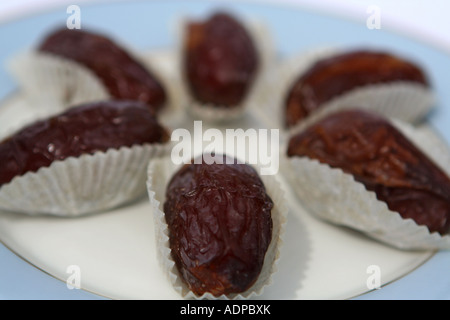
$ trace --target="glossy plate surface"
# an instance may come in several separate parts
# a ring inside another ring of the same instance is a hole
[[[0,251],[4,271],[0,277],[0,298],[30,298],[95,299],[103,297],[117,299],[178,299],[162,272],[156,260],[152,215],[147,198],[132,205],[104,213],[76,219],[20,216],[8,213],[0,214],[0,239],[4,245]],[[338,228],[316,220],[303,210],[293,195],[288,190],[287,195],[291,208],[280,265],[272,286],[267,289],[261,298],[286,299],[367,299],[450,298],[449,252],[406,252],[387,247],[349,230]],[[370,30],[364,25],[295,8],[253,3],[226,5],[244,16],[263,19],[270,28],[279,54],[289,56],[303,50],[326,45],[351,46],[375,46],[399,52],[419,61],[429,73],[438,97],[438,106],[428,120],[446,140],[450,142],[450,111],[446,102],[450,100],[450,93],[446,87],[450,81],[450,57],[445,53],[416,41],[382,30]],[[144,51],[159,50],[168,51],[176,45],[173,26],[180,15],[198,15],[222,6],[204,1],[128,1],[123,3],[83,5],[82,10],[82,27],[100,29]],[[0,61],[5,63],[14,55],[35,45],[51,28],[65,23],[67,16],[65,8],[15,21],[0,26],[0,36],[7,44],[0,53]],[[31,106],[23,104],[16,92],[16,84],[3,67],[0,73],[0,96],[4,101],[0,111],[0,127],[6,128],[12,121],[34,112]],[[383,288],[371,293],[367,285],[369,266],[379,266]],[[65,282],[71,274],[71,265],[81,269],[81,285],[84,290],[67,290]],[[255,118],[250,117],[243,127],[262,126]],[[9,250],[20,256],[22,260],[11,254]],[[26,262],[42,270],[38,272]]]

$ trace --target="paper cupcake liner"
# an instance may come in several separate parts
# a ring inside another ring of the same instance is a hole
[[[151,158],[162,156],[168,152],[168,145],[158,144],[148,144],[129,147],[123,147],[119,149],[111,149],[106,152],[100,152],[90,155],[86,154],[79,157],[71,157],[61,161],[56,161],[48,167],[41,168],[36,172],[30,172],[15,178],[9,183],[4,185],[0,188],[0,208],[8,211],[33,215],[51,215],[65,217],[76,217],[91,213],[103,211],[125,204],[145,195],[146,189],[146,171],[148,163]]]
[[[111,99],[113,98],[101,81],[90,69],[75,61],[50,53],[31,50],[27,52],[20,54],[9,61],[8,68],[10,72],[17,81],[29,103],[36,106],[36,108],[41,108],[59,112],[68,108],[74,105]],[[130,54],[137,63],[139,63],[151,73],[163,86],[168,84],[170,80],[165,77],[164,71],[157,67],[158,65],[153,56],[146,56],[142,53],[132,49],[128,45],[115,41],[116,44]],[[175,105],[178,101],[170,94],[174,91],[170,91],[167,98],[170,101],[165,104]]]
[[[148,180],[147,185],[149,197],[153,210],[156,232],[156,242],[159,262],[161,267],[165,272],[169,280],[179,295],[185,299],[209,299],[232,300],[249,299],[253,297],[261,295],[266,287],[272,283],[272,277],[277,270],[277,265],[279,260],[287,213],[286,201],[284,198],[284,193],[279,184],[275,176],[260,176],[263,182],[269,195],[274,203],[274,207],[272,211],[273,228],[272,235],[272,240],[266,254],[262,270],[255,284],[245,292],[238,294],[215,296],[210,293],[206,293],[199,297],[191,291],[180,277],[176,265],[172,258],[169,242],[169,232],[165,217],[163,210],[166,188],[172,176],[183,165],[174,165],[169,157],[163,158],[153,159],[150,163],[148,169]]]
[[[58,112],[74,105],[90,102],[106,100],[111,97],[99,79],[87,68],[71,60],[49,53],[34,51],[29,51],[13,58],[9,63],[9,70],[18,83],[25,97],[31,105],[35,105],[36,107]]]
[[[426,100],[431,101],[432,99],[429,91],[421,86],[410,83],[399,82],[386,85],[372,85],[369,87],[361,87],[341,96],[340,98],[334,99],[319,109],[297,124],[284,131],[286,140],[294,134],[300,132],[311,125],[333,113],[341,111],[358,109],[376,113],[394,122],[400,121],[401,122],[419,125],[417,122],[420,117],[409,117],[406,113],[402,113],[402,110],[418,105]],[[423,117],[428,111],[423,110]]]
[[[168,100],[166,106],[159,111],[158,118],[166,127],[177,128],[184,127],[186,117],[184,111],[189,99],[186,93],[183,89],[179,73],[179,68],[176,64],[176,54],[171,50],[151,50],[140,53],[141,60],[146,67],[152,70],[153,74],[159,79],[166,91]]]
[[[358,108],[367,109],[380,114],[391,119],[396,119],[410,123],[418,123],[429,113],[434,106],[436,99],[432,88],[426,86],[421,84],[408,81],[391,81],[393,82],[360,86],[353,89],[331,99],[323,104],[306,118],[307,119],[317,113],[326,112],[327,109],[334,111],[351,108]],[[277,105],[278,119],[281,128],[285,126],[285,100],[294,82],[316,62],[322,59],[334,56],[339,53],[349,51],[335,48],[319,48],[296,56],[285,60],[281,64],[279,71],[280,86],[279,87],[275,105]]]
[[[370,237],[394,247],[405,250],[429,250],[450,249],[450,235],[443,236],[438,233],[430,233],[426,226],[419,225],[411,219],[403,219],[399,213],[390,210],[385,202],[378,200],[375,193],[367,190],[363,184],[356,181],[352,175],[345,173],[340,168],[332,168],[328,165],[307,157],[294,157],[288,158],[285,153],[280,160],[285,163],[286,175],[297,195],[309,212],[318,217],[333,224],[349,227],[362,232]],[[403,134],[433,160],[446,174],[450,177],[450,153],[447,146],[429,129],[417,129],[408,124],[397,120],[392,122]],[[282,149],[286,152],[286,148]]]
[[[184,33],[187,23],[186,18],[180,18],[177,22],[175,33],[178,40],[176,52],[177,54],[177,60],[176,65],[179,67],[182,87],[181,87],[188,99],[186,106],[188,112],[197,119],[213,122],[227,122],[235,120],[243,116],[248,108],[257,108],[262,104],[267,103],[269,76],[274,65],[275,54],[273,42],[270,31],[265,23],[261,21],[247,20],[242,17],[243,25],[247,30],[254,42],[255,46],[260,58],[259,63],[259,68],[256,73],[252,84],[243,100],[240,104],[232,106],[223,106],[200,102],[190,95],[190,91],[187,85],[187,80],[184,75],[183,70],[184,42]]]

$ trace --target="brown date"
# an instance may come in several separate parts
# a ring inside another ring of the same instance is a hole
[[[170,245],[173,258],[181,276],[192,292],[198,295],[208,292],[216,296],[244,292],[252,286],[261,272],[265,255],[272,238],[272,220],[271,213],[273,203],[257,173],[253,168],[245,164],[228,164],[225,159],[223,164],[213,163],[189,164],[182,167],[172,178],[167,188],[164,210],[169,230]]]
[[[378,199],[387,203],[390,210],[398,212],[404,218],[412,218],[417,224],[427,226],[430,231],[445,234],[450,232],[450,178],[421,151],[390,123],[380,116],[364,111],[351,110],[333,114],[319,121],[300,133],[291,137],[287,151],[288,157],[305,156],[317,160],[354,176],[355,180],[361,182],[367,189],[376,193]]]
[[[428,81],[420,68],[412,63],[400,58],[387,53],[364,51],[361,50],[344,53],[318,61],[295,81],[288,93],[285,103],[285,123],[287,127],[293,126],[319,108],[325,103],[336,97],[357,87],[374,84],[387,83],[397,81],[405,81],[417,83],[429,86]]]
[[[124,100],[133,100],[140,101],[147,104],[155,112],[162,108],[166,100],[166,93],[163,87],[154,76],[121,47],[108,38],[103,35],[75,29],[71,30],[64,28],[55,31],[43,40],[39,48],[40,51],[57,55],[74,61],[84,66],[93,72],[103,84],[113,99]]]
[[[123,101],[105,101],[74,107],[63,113],[44,120],[39,121],[27,126],[0,143],[0,186],[9,182],[16,176],[20,176],[28,172],[37,172],[40,168],[50,166],[53,161],[63,160],[69,157],[77,157],[84,154],[92,154],[98,151],[106,151],[111,148],[117,149],[124,146],[129,147],[149,143],[162,143],[168,140],[169,136],[165,129],[158,123],[154,115],[150,112],[145,104],[139,102]]]
[[[187,27],[184,54],[184,71],[190,91],[194,98],[203,103],[210,103],[214,105],[227,107],[237,105],[244,99],[254,80],[259,62],[259,57],[251,36],[241,24],[233,17],[225,13],[217,13],[204,22],[190,22]]]

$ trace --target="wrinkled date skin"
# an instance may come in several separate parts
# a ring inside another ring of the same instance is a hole
[[[422,84],[428,87],[429,85],[424,73],[418,67],[411,63],[402,59],[386,53],[364,51],[353,51],[318,61],[306,72],[295,81],[288,94],[285,103],[285,123],[287,127],[291,127],[319,108],[323,103],[327,102],[336,97],[357,87],[374,84],[387,83],[397,81],[407,81]]]
[[[172,178],[167,189],[167,199],[164,205],[164,209],[169,229],[170,244],[173,258],[182,277],[192,291],[199,296],[207,292],[217,296],[244,292],[252,286],[260,274],[266,253],[272,237],[272,224],[271,211],[274,203],[266,193],[265,187],[254,169],[244,164],[203,164],[188,164],[181,168]]]
[[[223,107],[230,107],[238,105],[245,97],[253,82],[258,68],[259,58],[256,48],[251,37],[242,25],[234,18],[224,13],[217,13],[205,22],[192,22],[188,24],[186,33],[184,62],[185,74],[190,91],[194,98],[201,102]]]
[[[414,219],[417,224],[427,226],[430,231],[445,234],[450,233],[450,181],[446,174],[394,127],[384,119],[367,112],[352,110],[331,115],[291,138],[288,148],[288,156],[304,156],[315,159],[332,167],[341,169],[345,172],[353,175],[356,180],[364,184],[367,189],[375,192],[379,200],[386,202],[390,210],[399,212],[402,217]]]
[[[32,124],[24,128],[0,143],[0,186],[10,182],[14,177],[23,175],[28,172],[37,172],[40,168],[50,166],[54,161],[61,160],[71,157],[78,157],[84,154],[92,154],[98,151],[106,151],[111,148],[117,149],[124,146],[128,147],[150,143],[162,143],[168,140],[169,136],[165,129],[159,125],[155,117],[148,109],[146,105],[138,102],[118,101],[108,101],[82,105],[72,108],[64,113]]]
[[[74,29],[72,30],[64,28],[56,31],[49,35],[39,47],[40,51],[57,55],[74,61],[84,66],[93,72],[99,79],[113,98],[119,100],[133,100],[140,101],[147,104],[152,110],[156,112],[162,108],[166,100],[166,93],[163,87],[154,76],[132,57],[127,52],[105,36],[85,31]]]

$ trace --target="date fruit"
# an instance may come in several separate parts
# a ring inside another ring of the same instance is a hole
[[[207,292],[217,296],[244,292],[252,286],[261,272],[266,252],[272,237],[272,220],[271,213],[273,203],[256,171],[248,165],[230,161],[231,157],[221,163],[208,164],[203,160],[201,164],[186,164],[172,178],[167,188],[164,209],[166,219],[169,229],[170,244],[172,255],[181,276],[192,292],[200,296]]]
[[[102,35],[81,30],[64,28],[54,32],[44,39],[39,48],[40,51],[57,55],[76,62],[84,66],[93,72],[103,84],[113,99],[122,100],[132,100],[144,102],[155,112],[162,108],[166,100],[166,94],[165,90],[155,77],[128,53],[122,48],[110,39]]]
[[[361,50],[344,53],[318,61],[295,81],[290,89],[285,102],[285,123],[287,127],[291,127],[319,108],[326,102],[330,101],[331,99],[358,87],[375,84],[386,83],[397,81],[404,81],[418,83],[428,87],[429,85],[426,77],[419,67],[403,59],[387,53],[364,51]]]
[[[204,22],[190,22],[187,27],[184,51],[184,71],[189,89],[192,95],[197,101],[223,107],[230,107],[238,105],[245,97],[254,81],[259,63],[259,57],[252,38],[245,28],[233,17],[225,13],[216,13]]]
[[[445,173],[388,121],[381,117],[365,111],[351,110],[333,114],[317,122],[302,132],[291,137],[287,151],[288,157],[303,156],[315,159],[354,176],[355,180],[365,185],[366,189],[375,192],[379,200],[386,202],[390,210],[398,212],[404,219],[411,218],[418,224],[427,226],[430,231],[445,234],[450,233],[450,179]]]
[[[139,102],[123,101],[106,101],[77,106],[59,115],[54,116],[45,120],[41,120],[27,126],[0,143],[0,186],[10,182],[14,177],[23,175],[28,172],[35,172],[44,167],[49,167],[54,161],[63,160],[70,157],[78,157],[84,154],[92,154],[98,151],[106,151],[111,148],[116,149],[149,143],[162,143],[168,140],[169,136],[165,128],[160,125],[154,115],[150,112],[145,104]]]

